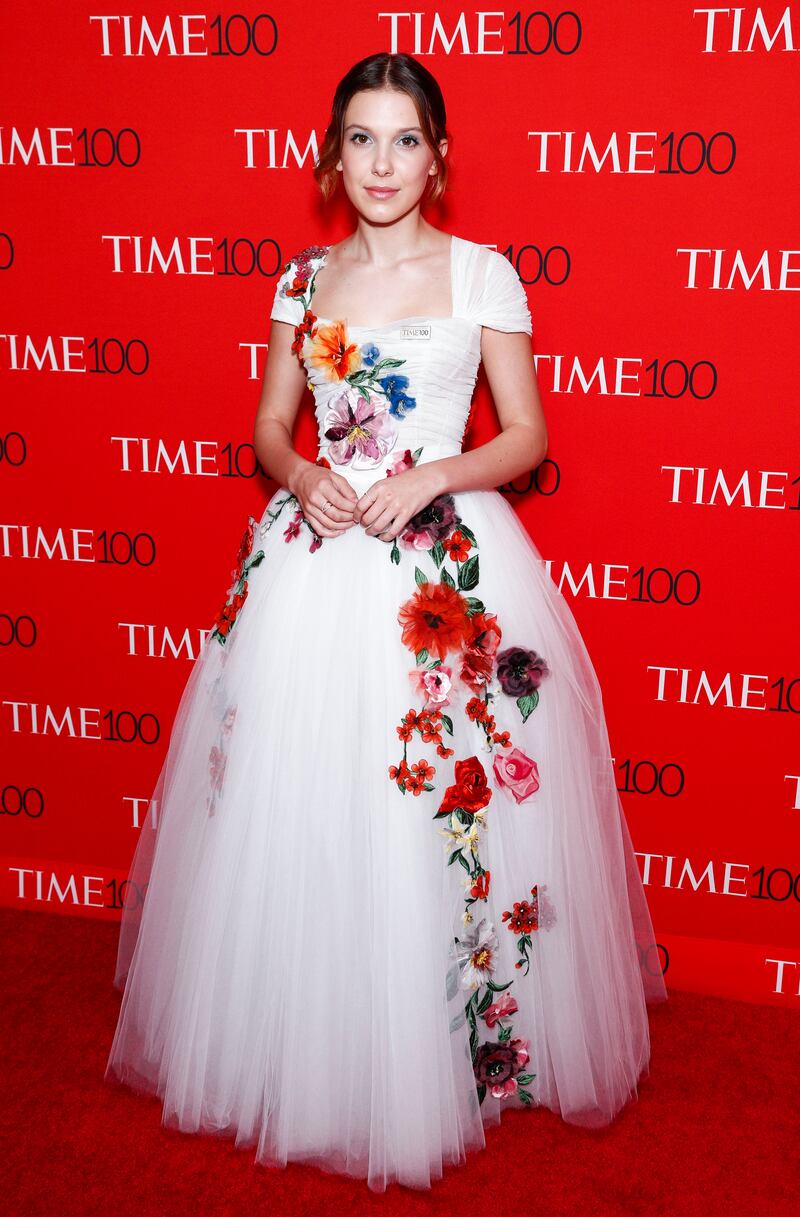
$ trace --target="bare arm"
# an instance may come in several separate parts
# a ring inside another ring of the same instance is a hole
[[[507,333],[483,327],[481,338],[481,353],[502,431],[499,435],[474,450],[430,462],[427,468],[437,480],[437,494],[497,487],[536,467],[546,454],[548,439],[546,423],[537,386],[530,336],[522,332]]]
[[[269,475],[279,484],[292,490],[294,477],[302,468],[310,463],[295,450],[292,440],[292,432],[306,385],[306,380],[300,365],[291,349],[294,328],[287,322],[272,320],[270,329],[267,360],[254,425],[254,444],[256,456]]]
[[[268,355],[254,425],[254,447],[257,458],[270,477],[296,495],[305,515],[319,535],[333,537],[354,524],[352,510],[357,498],[355,491],[341,475],[304,458],[294,448],[291,434],[307,384],[305,374],[291,347],[295,328],[287,322],[272,320],[268,345]],[[327,511],[321,511],[327,500]]]

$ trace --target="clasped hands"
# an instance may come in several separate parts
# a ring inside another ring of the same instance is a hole
[[[378,479],[359,497],[345,477],[335,471],[314,464],[300,473],[293,492],[299,501],[304,515],[319,536],[336,538],[356,523],[368,534],[390,543],[403,531],[410,519],[435,498],[438,492],[434,473],[430,463]]]

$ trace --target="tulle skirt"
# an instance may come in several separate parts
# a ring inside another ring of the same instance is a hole
[[[431,549],[432,533],[397,549],[356,527],[319,545],[283,486],[245,532],[226,606],[193,667],[176,714],[167,753],[132,862],[114,982],[124,992],[105,1076],[161,1098],[166,1127],[228,1135],[267,1166],[299,1161],[364,1179],[377,1192],[393,1181],[422,1189],[485,1142],[484,1129],[511,1107],[547,1107],[575,1125],[606,1125],[631,1098],[650,1067],[647,1003],[667,997],[650,916],[615,782],[601,695],[593,667],[569,607],[547,574],[538,550],[503,495],[493,490],[454,494],[457,528]],[[361,494],[375,477],[354,473],[350,481]]]

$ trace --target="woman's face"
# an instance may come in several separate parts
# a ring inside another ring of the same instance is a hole
[[[431,149],[426,143],[414,102],[408,94],[387,88],[355,93],[346,107],[340,159],[336,168],[342,172],[344,189],[358,212],[373,223],[391,223],[412,209],[422,197],[429,176],[436,173],[436,164]],[[439,146],[444,155],[448,145],[442,140]]]

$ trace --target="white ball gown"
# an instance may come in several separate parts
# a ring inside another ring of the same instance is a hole
[[[286,487],[244,528],[230,590],[185,686],[152,802],[156,814],[142,828],[132,863],[113,983],[124,992],[105,1076],[161,1098],[164,1126],[230,1136],[266,1166],[299,1161],[364,1179],[377,1192],[393,1181],[422,1189],[485,1144],[484,1130],[510,1108],[548,1108],[576,1125],[606,1125],[637,1093],[651,1060],[647,1004],[667,997],[652,923],[617,789],[598,680],[573,616],[512,507],[497,489],[443,494],[412,519],[394,544],[354,526],[337,538],[319,538]],[[359,326],[313,314],[314,281],[328,247],[310,246],[288,262],[278,282],[271,317],[296,325],[294,345],[314,393],[320,460],[344,476],[360,495],[378,479],[461,451],[480,359],[481,327],[532,333],[525,293],[513,266],[499,253],[454,235],[451,241],[452,315]]]

